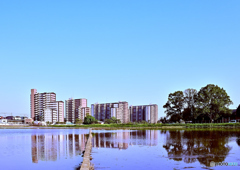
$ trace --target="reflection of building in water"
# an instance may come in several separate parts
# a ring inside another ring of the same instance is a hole
[[[133,145],[141,145],[156,146],[157,144],[158,135],[156,130],[145,130],[141,131],[134,131],[130,132],[130,142],[131,140],[130,144]]]
[[[157,144],[157,137],[158,139],[157,131],[155,130],[146,130],[142,131],[132,131],[128,132],[122,131],[116,132],[110,133],[112,132],[104,133],[94,133],[93,136],[92,141],[93,147],[100,148],[112,148],[127,149],[128,147],[128,145],[141,145],[156,146]]]
[[[87,139],[86,135],[82,134],[81,135],[77,134],[55,135],[49,134],[45,134],[43,135],[32,135],[31,139],[32,143],[32,162],[37,163],[38,163],[38,160],[45,161],[56,161],[57,159],[71,157],[78,155],[84,150]]]

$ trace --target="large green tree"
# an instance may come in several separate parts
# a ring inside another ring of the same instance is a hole
[[[165,112],[168,118],[169,116],[171,120],[180,121],[178,120],[182,118],[182,114],[184,106],[184,96],[182,91],[175,91],[177,92],[171,93],[169,94],[167,103],[162,107],[166,109]]]
[[[89,115],[87,115],[84,119],[84,124],[92,124],[97,122],[97,121],[93,116]]]
[[[227,93],[224,89],[212,84],[209,84],[208,86],[202,87],[198,93],[196,100],[197,109],[196,110],[198,114],[198,115],[203,114],[203,115],[207,115],[212,121],[217,119],[222,116],[226,115],[230,115],[231,113],[230,109],[228,107],[233,103]]]

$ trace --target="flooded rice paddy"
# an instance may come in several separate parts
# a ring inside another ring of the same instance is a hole
[[[230,130],[223,129],[221,130],[93,130],[92,145],[92,159],[95,169],[186,169],[240,169],[240,130],[228,129]],[[82,155],[87,139],[88,129],[0,129],[0,161],[1,169],[8,169],[6,170],[18,169],[76,169],[82,161]],[[217,166],[213,166],[214,162]]]

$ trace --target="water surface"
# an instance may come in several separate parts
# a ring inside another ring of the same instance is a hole
[[[209,162],[235,162],[240,165],[239,150],[240,152],[240,131],[232,129],[228,130],[217,130],[93,130],[93,136],[92,141],[93,147],[92,151],[93,163],[96,169],[149,169],[153,170],[162,169],[240,169],[240,166],[222,166],[211,167]],[[0,161],[1,169],[13,170],[18,169],[67,169],[74,170],[82,161],[82,151],[84,150],[89,130],[85,129],[0,129]]]
[[[92,155],[93,159],[92,161],[95,165],[95,169],[159,169],[227,169],[240,169],[240,166],[220,166],[210,167],[210,161],[219,162],[236,162],[240,165],[239,153],[240,149],[240,131],[234,130],[155,130],[117,130],[111,131],[95,130],[93,136],[93,151]]]
[[[26,169],[75,169],[82,161],[81,154],[85,147],[85,143],[87,139],[86,133],[87,135],[90,131],[83,129],[0,129],[0,161],[1,169],[5,170]]]

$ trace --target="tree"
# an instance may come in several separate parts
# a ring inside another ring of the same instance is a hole
[[[184,103],[185,107],[183,115],[183,119],[186,120],[192,120],[190,119],[195,118],[198,116],[195,113],[195,109],[197,94],[198,93],[196,89],[189,89],[191,88],[184,90]]]
[[[84,122],[82,123],[87,124],[92,124],[97,122],[97,121],[93,116],[89,115],[88,115],[84,118]]]
[[[118,119],[115,117],[111,117],[111,120],[115,123],[121,123],[120,119]]]
[[[228,107],[233,103],[230,99],[230,98],[224,89],[212,84],[209,84],[208,86],[202,87],[198,93],[196,100],[196,104],[197,106],[196,110],[199,116],[200,114],[207,115],[210,119],[211,121],[215,120],[224,115],[230,115],[231,113],[230,109]]]
[[[163,123],[167,123],[166,117],[161,117],[159,121],[159,122]]]
[[[138,123],[142,124],[148,124],[148,122],[144,120],[143,120]]]
[[[191,89],[189,88],[185,90],[184,93],[184,100],[186,104],[186,108],[190,108],[194,106],[196,97],[197,95],[197,90],[195,89]]]
[[[77,118],[75,122],[75,124],[78,124],[79,125],[83,123],[83,121],[82,120]]]
[[[171,122],[179,122],[180,120],[181,118],[182,120],[182,116],[179,114],[175,114],[177,115],[172,115],[169,120]]]
[[[166,109],[165,112],[167,116],[167,117],[171,117],[171,119],[177,119],[178,122],[182,117],[182,114],[184,106],[184,96],[182,91],[177,91],[173,93],[171,93],[169,94],[167,103],[162,107]],[[177,117],[175,118],[172,117]]]
[[[191,121],[193,118],[193,114],[191,113],[195,111],[191,110],[191,108],[185,108],[183,112],[182,120],[183,119],[185,121]]]
[[[239,117],[240,117],[240,105],[239,105],[236,111],[236,116]]]
[[[114,118],[116,117],[112,117],[109,119],[105,119],[104,123],[106,124],[117,123],[121,123],[120,119]]]
[[[114,122],[110,119],[105,119],[104,123],[106,124],[110,124]]]

